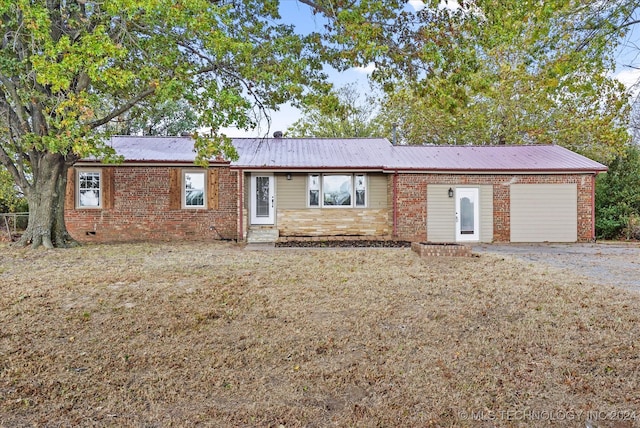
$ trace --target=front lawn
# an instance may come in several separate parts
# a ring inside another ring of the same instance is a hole
[[[640,426],[640,295],[615,288],[591,285],[580,279],[542,267],[495,257],[420,259],[408,249],[279,249],[268,251],[248,251],[229,243],[95,245],[66,250],[37,251],[0,247],[0,426],[479,426],[536,426],[548,423],[582,426],[591,418],[596,426]]]

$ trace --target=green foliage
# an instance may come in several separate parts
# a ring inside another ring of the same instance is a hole
[[[597,7],[578,0],[546,1],[543,8],[538,1],[516,1],[480,0],[472,2],[459,2],[459,7],[444,7],[441,1],[425,1],[426,7],[417,13],[401,1],[366,1],[350,2],[317,0],[316,9],[331,17],[330,31],[324,36],[334,64],[339,69],[372,63],[377,66],[371,77],[387,94],[381,114],[388,132],[392,125],[397,125],[401,141],[412,144],[540,144],[557,143],[599,160],[607,160],[624,150],[627,141],[628,101],[623,86],[607,76],[613,68],[613,53],[633,10],[632,1],[624,0],[603,3]]]
[[[628,145],[625,154],[617,157],[611,162],[607,173],[599,175],[596,181],[596,236],[600,239],[609,239],[628,238],[640,239],[640,230],[637,225],[640,218],[640,148],[635,145]]]
[[[330,96],[319,99],[317,103],[308,106],[303,109],[303,116],[288,129],[287,134],[298,137],[319,137],[342,138],[371,137],[379,137],[382,131],[377,116],[377,100],[372,96],[361,97],[356,86],[352,84],[344,86],[333,92]]]
[[[186,133],[196,133],[198,126],[198,114],[187,101],[181,100],[176,101],[170,100],[159,103],[149,102],[145,100],[117,118],[108,125],[109,131],[114,134],[123,135],[177,136]]]
[[[0,213],[26,212],[28,209],[25,199],[16,186],[14,181],[8,171],[4,167],[0,165]]]

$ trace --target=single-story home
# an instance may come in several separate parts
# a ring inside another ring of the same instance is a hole
[[[318,138],[295,138],[233,139],[239,155],[238,161],[212,160],[207,168],[196,167],[193,140],[189,137],[152,137],[120,136],[111,138],[110,144],[125,161],[115,166],[89,158],[81,161],[69,170],[65,212],[67,229],[79,241],[105,242],[147,240],[200,240],[223,239],[255,241],[315,237],[325,238],[354,237],[429,242],[573,242],[594,240],[594,192],[596,174],[607,170],[605,166],[557,145],[485,146],[396,146],[381,138],[338,139]]]

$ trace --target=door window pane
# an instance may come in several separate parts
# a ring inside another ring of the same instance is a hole
[[[474,203],[468,197],[464,197],[460,199],[460,215],[461,219],[460,232],[462,234],[474,234]]]
[[[269,183],[270,177],[256,177],[256,217],[269,217],[269,208],[270,200]]]

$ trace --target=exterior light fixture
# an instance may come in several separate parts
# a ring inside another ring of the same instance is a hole
[[[450,187],[448,190],[448,194],[449,198],[452,198],[454,196],[454,192],[452,188]]]
[[[287,173],[286,175],[286,179],[289,180],[293,179],[292,178],[292,174],[291,173]]]

